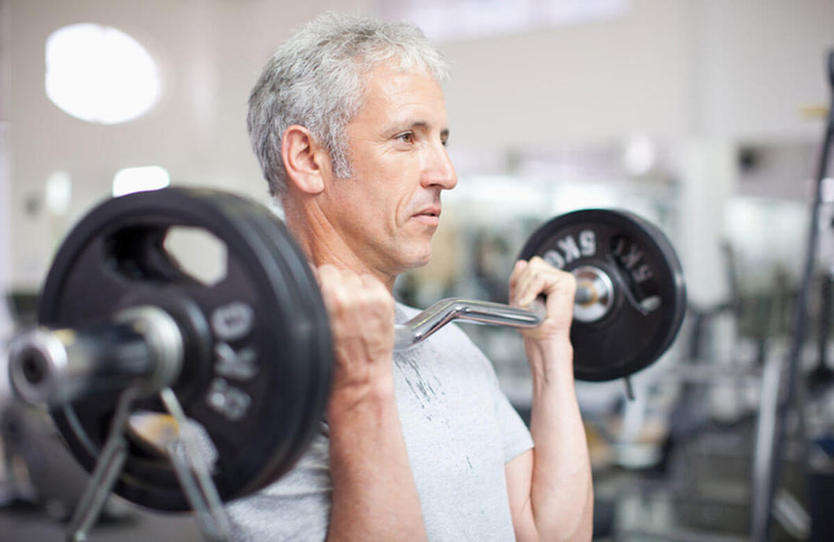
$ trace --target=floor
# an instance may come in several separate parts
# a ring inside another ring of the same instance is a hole
[[[194,542],[203,540],[193,518],[186,514],[171,515],[141,511],[136,508],[126,520],[105,522],[96,526],[90,533],[87,541],[92,542],[146,542],[150,540],[161,542]],[[65,539],[66,524],[51,518],[42,510],[16,508],[0,510],[0,540],[7,542],[35,542],[60,541]]]

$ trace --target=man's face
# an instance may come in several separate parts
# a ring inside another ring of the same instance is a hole
[[[457,179],[445,147],[448,134],[445,104],[441,89],[432,77],[421,70],[405,71],[382,63],[367,75],[363,105],[346,128],[348,154],[353,176],[349,179],[328,179],[325,194],[326,214],[353,252],[369,267],[391,275],[428,263],[431,252],[430,241],[438,225],[441,206],[441,191],[455,187]]]

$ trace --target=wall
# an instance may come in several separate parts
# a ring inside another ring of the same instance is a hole
[[[447,88],[448,107],[454,127],[453,144],[460,142],[493,148],[534,146],[545,147],[564,142],[595,141],[624,137],[634,132],[663,137],[676,136],[687,132],[690,77],[689,26],[690,2],[635,1],[627,14],[617,18],[515,36],[507,36],[468,42],[443,44],[443,48],[453,65],[453,77]]]
[[[1,120],[8,121],[11,159],[10,220],[12,224],[11,283],[32,289],[40,283],[53,250],[68,226],[94,202],[108,194],[113,173],[121,167],[155,164],[168,168],[175,183],[213,184],[264,198],[265,186],[245,135],[244,119],[247,95],[270,51],[296,26],[326,8],[371,12],[376,0],[312,0],[301,4],[258,0],[150,0],[135,3],[82,0],[67,3],[38,0],[7,0],[10,82],[0,101]],[[613,19],[566,26],[524,34],[440,44],[453,66],[453,79],[446,85],[454,152],[475,148],[500,154],[509,149],[547,149],[563,144],[618,140],[639,132],[663,140],[715,139],[731,145],[735,140],[817,140],[821,122],[803,120],[796,112],[800,105],[824,102],[827,95],[821,69],[823,50],[833,45],[834,9],[830,0],[720,2],[711,0],[633,0],[629,13]],[[43,44],[49,33],[66,24],[91,21],[114,26],[138,38],[162,64],[165,89],[164,100],[146,116],[123,126],[92,126],[67,116],[51,104],[43,93]],[[67,217],[25,214],[24,202],[41,196],[45,179],[56,169],[69,171],[74,181],[73,204]]]
[[[834,3],[830,0],[802,0],[795,2],[772,0],[749,0],[730,2],[715,0],[705,0],[699,4],[695,35],[698,43],[694,84],[697,89],[699,122],[696,128],[705,135],[753,142],[818,141],[821,137],[822,121],[805,119],[799,111],[803,106],[828,105],[830,96],[824,69],[825,53],[834,47]]]
[[[322,10],[332,6],[335,2],[313,1],[295,5],[274,2],[184,1],[151,0],[132,3],[114,3],[101,0],[83,0],[70,3],[21,0],[10,0],[12,80],[8,116],[11,127],[12,178],[11,193],[11,219],[14,226],[11,281],[16,287],[35,288],[40,284],[52,254],[67,228],[98,200],[109,195],[113,174],[122,167],[158,164],[169,170],[173,182],[218,185],[263,198],[267,189],[246,139],[244,115],[248,93],[271,49],[297,25]],[[121,29],[139,40],[162,66],[163,100],[148,114],[133,122],[112,126],[91,125],[68,116],[54,106],[44,94],[44,41],[50,33],[62,26],[79,22],[95,22]],[[25,213],[24,203],[42,196],[45,181],[55,169],[70,172],[73,182],[73,202],[67,217],[52,216],[43,210],[35,216]],[[350,9],[351,2],[337,3]]]

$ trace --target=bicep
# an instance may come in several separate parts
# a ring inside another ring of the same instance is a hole
[[[529,449],[511,460],[505,464],[505,476],[510,510],[516,538],[519,541],[537,540],[537,536],[532,507],[531,495],[533,460],[533,449]]]

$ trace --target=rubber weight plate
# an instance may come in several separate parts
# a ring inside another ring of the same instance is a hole
[[[669,348],[678,332],[685,314],[686,296],[682,268],[674,250],[667,238],[656,226],[630,212],[617,210],[589,209],[572,212],[555,218],[534,231],[518,257],[525,260],[537,255],[559,268],[569,271],[585,266],[593,266],[603,271],[612,281],[614,293],[613,305],[604,317],[594,322],[582,322],[574,319],[571,329],[571,340],[574,350],[574,376],[580,380],[599,381],[612,380],[633,374],[654,362]]]
[[[329,325],[317,285],[304,257],[281,222],[260,204],[220,191],[176,188],[135,194],[106,201],[87,215],[67,236],[52,265],[39,301],[39,323],[52,327],[78,328],[106,320],[126,307],[149,304],[161,307],[174,317],[183,333],[185,352],[182,372],[173,388],[187,415],[204,426],[217,451],[213,479],[223,500],[231,500],[261,488],[289,470],[320,426],[329,387],[331,352]],[[190,507],[169,462],[139,443],[130,441],[129,457],[114,491],[131,501],[159,510],[185,510]],[[59,430],[78,462],[91,471],[105,441],[117,398],[115,393],[83,398],[51,412]],[[162,246],[169,229],[179,226],[206,231],[226,246],[226,275],[211,286],[187,274]],[[145,412],[165,412],[156,398],[141,400],[135,407]]]

